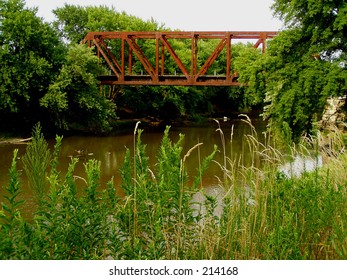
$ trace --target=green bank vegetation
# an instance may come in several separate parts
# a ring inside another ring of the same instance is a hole
[[[318,139],[307,139],[301,144],[289,147],[292,154],[315,159],[318,153],[330,161],[322,167],[310,172],[304,172],[300,177],[288,176],[278,170],[284,155],[270,143],[271,139],[262,144],[258,141],[256,131],[245,137],[253,160],[250,166],[242,166],[242,156],[238,162],[231,161],[226,152],[224,162],[218,163],[224,172],[219,184],[223,191],[223,197],[220,202],[217,197],[206,194],[200,183],[200,176],[212,161],[217,149],[212,147],[210,156],[199,161],[197,177],[192,179],[185,169],[185,163],[190,154],[198,152],[202,142],[191,148],[186,154],[182,154],[181,142],[184,135],[174,144],[169,137],[169,128],[165,130],[154,168],[150,166],[145,145],[141,143],[141,130],[136,127],[134,131],[134,151],[128,150],[121,170],[122,182],[120,186],[115,186],[112,179],[104,186],[100,186],[100,162],[92,159],[85,163],[85,177],[76,179],[74,169],[78,159],[72,159],[68,170],[59,171],[58,155],[63,138],[57,136],[54,151],[48,150],[39,125],[33,129],[33,140],[22,159],[36,201],[31,218],[22,218],[21,209],[26,202],[19,199],[22,186],[20,174],[17,168],[17,150],[14,151],[12,164],[9,170],[10,178],[2,194],[5,198],[0,214],[0,259],[345,259],[347,255],[347,210],[346,176],[347,156],[340,153],[344,145],[339,135],[330,136],[330,144],[320,148]],[[218,128],[223,143],[233,141]],[[76,180],[84,180],[82,192],[77,191]],[[202,198],[201,202],[194,199],[198,193]],[[217,207],[221,207],[222,211],[216,211]]]

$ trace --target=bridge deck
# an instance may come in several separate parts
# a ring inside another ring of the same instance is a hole
[[[232,78],[227,79],[226,76],[217,76],[209,75],[201,76],[197,79],[193,77],[188,79],[183,75],[159,75],[157,80],[156,78],[154,81],[150,75],[125,75],[123,80],[119,79],[116,75],[103,75],[98,77],[102,85],[157,85],[161,86],[166,85],[189,86],[241,86],[242,84],[238,82],[236,76]]]

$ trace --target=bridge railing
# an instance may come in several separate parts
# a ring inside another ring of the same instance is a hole
[[[98,56],[103,58],[110,69],[112,75],[105,75],[99,77],[102,84],[117,85],[185,85],[189,86],[198,85],[221,86],[237,86],[241,84],[237,80],[237,73],[233,73],[231,69],[231,52],[232,40],[242,40],[246,41],[255,40],[254,48],[262,47],[262,52],[266,52],[266,40],[276,36],[277,32],[202,32],[160,31],[155,32],[91,32],[87,34],[82,43],[96,48]],[[205,61],[198,63],[199,48],[198,44],[199,40],[217,40],[216,46],[210,55]],[[184,61],[178,54],[179,50],[174,47],[173,40],[189,40],[190,62]],[[216,75],[209,75],[207,74],[212,65],[222,52],[225,56],[225,73]],[[178,70],[175,74],[168,74],[165,69],[168,56]],[[143,69],[141,73],[134,73],[133,70],[135,60],[140,62]]]

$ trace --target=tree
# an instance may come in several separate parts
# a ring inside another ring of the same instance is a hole
[[[238,81],[246,86],[237,87],[230,90],[230,94],[233,99],[239,100],[240,107],[245,109],[255,107],[262,107],[264,103],[266,88],[266,79],[264,75],[265,73],[264,57],[260,50],[261,49],[255,49],[252,44],[245,45],[243,44],[237,44],[233,46],[232,52],[233,56],[232,65],[233,71],[238,73],[239,76]]]
[[[70,45],[65,63],[61,69],[60,73],[53,83],[49,87],[48,91],[40,101],[41,106],[49,110],[52,114],[53,120],[57,127],[63,129],[80,129],[92,131],[98,130],[105,131],[111,128],[110,122],[115,116],[115,108],[114,104],[103,96],[99,96],[99,83],[96,78],[100,71],[97,63],[98,59],[87,46],[78,44],[79,45]]]
[[[272,44],[269,50],[269,56],[267,64],[271,71],[268,77],[266,100],[268,104],[264,111],[264,116],[270,120],[270,125],[275,131],[280,133],[286,131],[286,127],[290,127],[293,140],[298,140],[302,133],[311,133],[315,121],[321,118],[326,103],[326,99],[331,96],[341,96],[346,94],[347,86],[347,77],[345,71],[338,61],[334,61],[326,60],[316,56],[308,50],[310,46],[300,42],[303,38],[300,30],[291,30],[280,35]]]
[[[341,50],[346,55],[347,45],[347,4],[345,0],[332,0],[328,1],[320,0],[297,0],[293,1],[285,0],[276,0],[273,6],[273,9],[276,15],[281,18],[289,29],[294,29],[298,28],[302,31],[303,37],[309,38],[310,47],[309,51],[317,51],[320,53],[322,51],[331,54]]]
[[[265,100],[264,117],[269,120],[271,129],[282,137],[287,136],[297,141],[303,133],[311,133],[314,121],[321,116],[328,96],[344,96],[347,92],[347,73],[346,69],[347,31],[347,3],[342,0],[331,1],[303,0],[276,0],[273,6],[276,15],[280,17],[285,22],[287,29],[283,31],[274,39],[270,43],[266,55],[242,67],[240,77],[256,77],[256,83],[250,82],[250,90],[260,95],[265,93]],[[259,81],[265,82],[259,85]]]
[[[124,12],[117,12],[114,7],[110,8],[106,6],[89,6],[85,7],[65,4],[63,8],[58,8],[53,11],[57,18],[54,25],[64,39],[72,43],[80,43],[87,33],[91,31],[146,31],[163,29],[163,26],[159,26],[154,20],[144,21],[137,17],[129,15]]]
[[[0,124],[11,126],[21,124],[25,126],[36,122],[38,115],[41,113],[38,100],[43,96],[46,91],[51,80],[56,74],[61,65],[64,52],[64,49],[56,33],[48,23],[44,23],[41,19],[36,16],[37,9],[30,9],[25,7],[25,2],[21,0],[11,0],[7,1],[0,1],[0,59],[1,63],[0,74],[0,116],[12,121]]]

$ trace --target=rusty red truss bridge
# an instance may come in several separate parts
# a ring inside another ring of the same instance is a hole
[[[253,48],[261,48],[262,52],[266,52],[266,42],[277,35],[277,32],[243,32],[192,32],[170,31],[157,31],[153,32],[91,32],[87,34],[82,43],[96,48],[97,55],[110,70],[110,75],[100,75],[99,79],[103,85],[167,85],[190,86],[240,86],[237,73],[232,71],[232,41],[255,42]],[[201,50],[209,40],[214,40],[213,49],[209,56],[202,60]],[[223,73],[218,72],[211,67],[218,58],[226,64],[222,67]],[[183,60],[182,52],[188,53]]]

